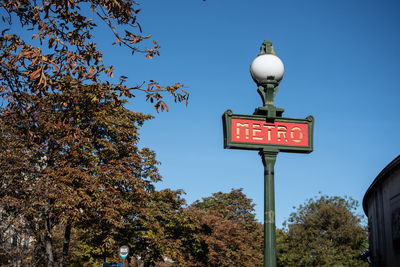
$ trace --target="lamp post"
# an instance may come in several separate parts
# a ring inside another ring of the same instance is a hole
[[[278,90],[278,86],[284,75],[284,66],[281,60],[276,56],[271,42],[267,40],[262,43],[259,55],[252,62],[250,68],[251,75],[258,87],[258,92],[262,98],[263,106],[256,108],[252,115],[233,114],[232,110],[228,110],[223,114],[224,148],[254,150],[258,150],[263,162],[264,170],[264,267],[276,267],[276,243],[275,210],[274,173],[274,167],[277,155],[280,152],[309,153],[313,151],[313,135],[314,119],[311,115],[304,119],[287,118],[281,117],[285,109],[274,106],[274,98]]]
[[[281,117],[284,110],[281,108],[275,108],[273,101],[278,89],[278,83],[282,80],[284,73],[284,66],[281,60],[276,56],[271,42],[267,40],[261,45],[260,53],[253,61],[250,67],[250,72],[253,79],[256,83],[258,87],[258,92],[262,98],[263,106],[256,109],[254,114],[265,115],[268,120],[272,121],[277,117]],[[269,267],[276,266],[276,246],[275,203],[274,180],[274,167],[278,152],[263,149],[259,151],[264,167],[264,265]]]

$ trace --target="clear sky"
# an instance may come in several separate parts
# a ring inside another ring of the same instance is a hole
[[[279,153],[275,167],[275,194],[277,227],[287,219],[294,207],[321,192],[328,195],[351,196],[361,203],[366,190],[381,170],[400,153],[400,0],[333,0],[329,1],[313,0],[246,1],[228,0],[143,0],[138,18],[145,34],[151,34],[161,46],[161,56],[150,60],[140,55],[129,56],[126,50],[111,46],[111,37],[103,28],[94,32],[104,53],[105,63],[115,65],[117,75],[126,75],[132,85],[153,79],[164,85],[181,81],[190,93],[189,106],[170,104],[170,112],[157,114],[139,95],[128,104],[129,109],[154,114],[157,118],[144,124],[141,133],[141,145],[156,151],[163,180],[156,188],[184,189],[188,204],[219,191],[228,192],[233,188],[243,188],[244,193],[256,203],[257,219],[263,221],[263,165],[257,151],[228,150],[223,148],[222,113],[229,108],[239,114],[252,114],[262,103],[249,72],[250,63],[258,54],[261,43],[266,39],[271,40],[278,55],[285,65],[285,73],[275,100],[276,106],[285,108],[284,117],[304,118],[311,114],[315,117],[314,150],[311,154]]]
[[[380,171],[400,153],[400,1],[392,0],[379,1],[351,0],[319,1],[285,1],[189,0],[147,0],[142,2],[142,11],[139,16],[144,33],[150,33],[161,45],[161,56],[151,60],[138,56],[128,57],[123,50],[106,50],[105,62],[115,65],[120,74],[127,74],[133,83],[153,79],[165,85],[174,82],[182,82],[190,93],[190,105],[170,105],[170,112],[157,114],[139,96],[127,106],[131,109],[155,114],[157,118],[146,123],[142,129],[141,144],[155,150],[161,163],[160,169],[163,179],[158,188],[182,189],[187,193],[185,197],[189,203],[218,191],[229,192],[231,188],[242,188],[248,197],[255,201],[258,220],[263,221],[263,166],[257,151],[227,150],[223,148],[223,137],[221,115],[227,108],[238,114],[252,114],[255,108],[262,104],[249,72],[249,65],[258,54],[261,43],[266,39],[272,40],[276,52],[285,65],[285,74],[275,101],[276,106],[285,108],[284,116],[298,118],[315,116],[314,151],[310,154],[279,153],[275,167],[275,194],[277,227],[287,218],[294,207],[321,192],[328,195],[351,196],[361,203],[366,190]]]

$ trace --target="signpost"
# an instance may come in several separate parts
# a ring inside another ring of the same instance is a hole
[[[250,69],[253,80],[258,84],[258,90],[263,102],[263,106],[256,109],[253,115],[233,114],[232,110],[228,110],[222,115],[224,138],[224,148],[235,149],[258,150],[264,166],[264,267],[276,267],[275,209],[274,182],[274,166],[278,152],[309,153],[313,151],[313,137],[314,119],[311,115],[304,119],[285,118],[281,116],[285,109],[275,107],[273,103],[274,98],[278,90],[277,86],[282,78],[284,73],[283,62],[276,56],[271,41],[264,41],[259,55],[252,63]]]
[[[129,253],[129,247],[124,245],[125,246],[121,246],[120,249],[120,255],[123,259],[123,267],[125,267],[125,260],[127,256]]]

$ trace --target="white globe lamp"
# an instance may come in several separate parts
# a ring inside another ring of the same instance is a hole
[[[284,66],[280,58],[273,54],[263,54],[256,57],[251,64],[250,69],[252,77],[258,84],[270,77],[274,77],[272,78],[279,83],[282,79],[284,74]]]

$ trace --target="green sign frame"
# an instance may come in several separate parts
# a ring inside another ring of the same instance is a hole
[[[311,115],[304,119],[277,117],[273,119],[272,122],[293,123],[303,124],[307,124],[308,134],[308,146],[295,146],[289,145],[269,144],[256,143],[244,142],[232,142],[232,127],[231,125],[232,119],[236,119],[253,120],[271,122],[271,119],[269,119],[263,115],[251,115],[235,114],[229,109],[222,114],[223,127],[224,143],[224,148],[232,149],[255,150],[261,150],[273,152],[281,152],[304,153],[311,153],[313,150],[313,139],[314,119]]]

